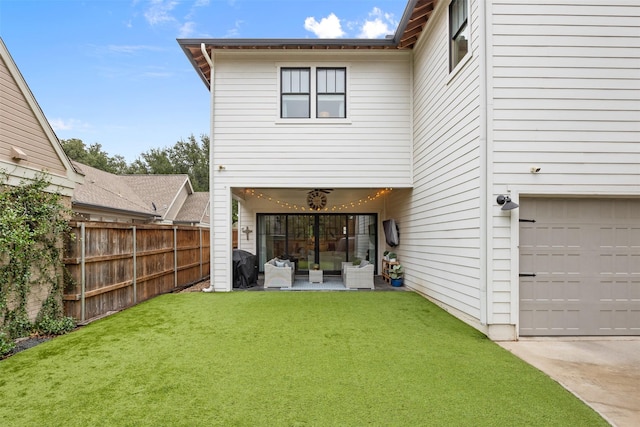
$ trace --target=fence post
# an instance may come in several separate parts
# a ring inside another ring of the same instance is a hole
[[[133,286],[133,304],[137,303],[137,239],[137,230],[135,224],[132,228],[133,237],[132,235],[133,251],[132,249],[133,255],[133,272],[132,276]]]
[[[199,275],[200,280],[202,280],[203,276],[203,247],[202,232],[202,228],[199,228],[199,242],[200,262],[200,270]]]
[[[86,241],[85,237],[86,237],[85,223],[83,221],[81,224],[81,238],[80,236],[81,244],[81,321],[84,322],[85,320],[85,300],[86,278],[86,270],[85,272],[86,264],[85,266],[86,252],[85,245]]]
[[[177,227],[173,227],[174,235],[174,288],[178,286],[178,271],[177,258],[178,260],[177,253],[178,250],[177,245]]]

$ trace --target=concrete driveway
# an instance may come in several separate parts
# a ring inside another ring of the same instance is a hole
[[[640,337],[583,338],[575,337],[553,338],[521,338],[520,341],[498,343],[505,349],[547,374],[602,415],[612,426],[623,427],[640,427]]]

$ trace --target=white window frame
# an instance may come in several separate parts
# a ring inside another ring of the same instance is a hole
[[[276,91],[277,105],[275,124],[282,124],[292,125],[301,124],[315,124],[319,125],[326,124],[351,124],[350,101],[351,73],[351,66],[347,63],[302,63],[298,62],[292,63],[283,63],[276,63],[277,79]],[[281,83],[282,69],[288,69],[290,68],[305,68],[310,69],[310,98],[310,118],[285,118],[281,117],[282,106],[281,103]],[[344,69],[346,73],[345,92],[345,107],[346,113],[344,118],[319,118],[317,110],[317,69],[331,69],[333,68],[338,69]]]

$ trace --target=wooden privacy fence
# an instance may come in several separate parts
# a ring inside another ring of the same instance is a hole
[[[140,225],[94,222],[71,222],[74,238],[68,242],[64,261],[70,276],[66,282],[63,299],[65,314],[81,322],[123,309],[153,297],[201,281],[210,275],[210,250],[209,229],[196,227],[152,225]]]

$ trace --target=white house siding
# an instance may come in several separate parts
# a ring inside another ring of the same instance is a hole
[[[213,282],[216,289],[230,289],[231,207],[231,191],[247,188],[299,188],[406,188],[412,186],[411,103],[411,70],[410,51],[362,51],[348,50],[320,52],[273,51],[267,52],[214,52],[215,74],[212,143],[212,242]],[[347,120],[315,120],[279,119],[279,66],[326,66],[347,67]],[[250,218],[241,219],[242,227],[249,225],[254,231],[249,239],[255,239],[255,208],[251,210]],[[240,228],[239,238],[246,239]],[[298,191],[290,197],[301,197]],[[245,249],[247,242],[243,240],[241,247]]]
[[[406,187],[411,185],[410,106],[410,65],[408,53],[395,51],[372,54],[349,52],[302,54],[287,51],[266,55],[234,53],[215,53],[215,70],[216,74],[214,124],[215,161],[225,166],[226,171],[220,178],[230,177],[230,184],[238,182],[245,186],[262,187],[328,186],[335,187]],[[279,66],[346,66],[348,78],[347,120],[310,119],[279,119]]]
[[[454,77],[448,71],[448,2],[440,2],[415,49],[414,68],[414,190],[393,192],[387,204],[387,213],[398,221],[400,232],[400,246],[394,249],[405,268],[405,284],[445,305],[459,316],[478,327],[481,320],[481,229],[480,208],[481,200],[479,136],[479,94],[477,50],[478,27],[472,19],[471,32],[473,55]]]
[[[489,114],[493,117],[489,137],[493,150],[493,196],[510,192],[516,202],[519,195],[591,195],[595,196],[640,195],[640,1],[594,1],[576,0],[554,1],[494,0],[487,5],[490,17],[489,96],[493,107]],[[517,322],[518,276],[517,246],[518,242],[518,210],[508,215],[496,208],[492,212],[494,216],[493,244],[494,248],[493,286],[502,299],[501,320],[513,324]],[[540,172],[536,174],[530,172],[532,166],[540,167]]]

